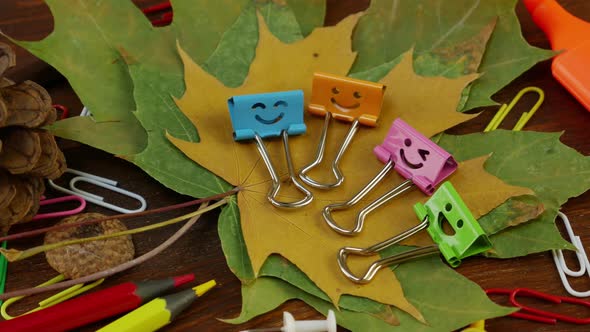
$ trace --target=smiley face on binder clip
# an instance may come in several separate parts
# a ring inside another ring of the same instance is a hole
[[[286,130],[289,135],[295,135],[303,133],[306,129],[303,119],[303,91],[299,90],[234,96],[228,100],[228,106],[233,127],[235,140],[244,140],[253,139],[256,133],[262,138],[280,136],[282,131]]]
[[[404,146],[407,148],[400,148],[399,152],[400,158],[407,166],[413,169],[419,169],[423,167],[425,162],[427,161],[427,157],[430,153],[430,151],[423,149],[416,149],[418,150],[412,148],[412,141],[409,137],[404,140]],[[412,152],[416,152],[417,155],[415,159],[418,160],[416,163],[412,162],[408,159],[408,155],[412,154]]]
[[[351,122],[358,119],[361,124],[375,127],[380,113],[385,87],[383,84],[323,73],[314,73],[311,101],[310,100],[309,111],[315,115],[324,116],[328,111],[336,119]]]
[[[407,179],[411,179],[425,194],[431,195],[438,184],[452,173],[457,168],[457,164],[450,154],[441,148],[400,119],[396,119],[393,123],[389,131],[382,144],[375,147],[374,152],[377,157],[381,162],[386,163],[391,159],[394,163],[395,170]]]

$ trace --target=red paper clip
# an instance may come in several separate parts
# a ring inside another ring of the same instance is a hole
[[[559,321],[583,325],[584,324],[590,324],[590,318],[579,318],[546,311],[526,306],[517,301],[517,295],[539,299],[557,304],[564,303],[575,304],[590,307],[590,302],[584,300],[571,297],[558,296],[544,293],[530,289],[524,288],[509,289],[495,288],[485,290],[487,295],[492,295],[497,294],[508,295],[512,305],[520,310],[511,314],[508,316],[548,324],[555,324]]]
[[[142,8],[142,12],[147,15],[152,14],[163,11],[167,11],[160,18],[151,20],[152,26],[163,26],[167,25],[171,23],[173,18],[173,12],[171,11],[172,7],[170,1],[166,1],[143,9]]]
[[[69,116],[69,112],[68,108],[62,105],[58,104],[54,104],[53,107],[54,108],[61,111],[61,115],[60,113],[59,118],[61,120],[65,119]]]

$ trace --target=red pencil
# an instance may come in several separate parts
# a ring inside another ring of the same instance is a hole
[[[99,320],[130,311],[168,291],[194,280],[194,273],[165,279],[144,281],[135,283],[129,282],[72,299],[48,308],[9,320],[0,322],[0,331],[22,332],[26,331],[35,332],[67,331]]]

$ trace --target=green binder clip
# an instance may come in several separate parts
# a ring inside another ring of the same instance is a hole
[[[478,254],[491,248],[492,246],[487,236],[469,210],[450,182],[446,181],[439,188],[425,204],[418,203],[414,206],[414,210],[421,221],[421,223],[406,231],[389,239],[366,248],[344,247],[339,250],[338,257],[338,262],[341,270],[347,278],[356,283],[363,284],[370,282],[378,271],[383,267],[404,262],[441,252],[451,267],[458,267],[464,258]],[[378,260],[373,263],[361,278],[350,271],[346,261],[348,255],[372,256],[389,247],[400,242],[424,229],[428,231],[435,244],[430,246],[420,247],[389,257]],[[452,231],[443,226],[447,221]]]
[[[429,225],[427,231],[439,248],[447,262],[453,267],[459,266],[463,258],[479,254],[491,248],[492,246],[487,236],[479,224],[465,204],[450,182],[445,182],[429,200],[424,204],[418,203],[414,206],[414,210],[420,220],[424,219],[427,215],[429,221]],[[453,231],[449,231],[449,235],[443,228],[444,222],[448,222]]]

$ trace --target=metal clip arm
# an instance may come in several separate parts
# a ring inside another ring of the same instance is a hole
[[[359,120],[357,119],[353,121],[351,126],[344,139],[332,164],[332,172],[337,180],[332,183],[321,183],[311,178],[307,174],[311,169],[319,165],[323,159],[325,151],[326,141],[329,124],[332,117],[331,113],[327,112],[325,118],[320,140],[316,154],[316,158],[313,162],[306,166],[299,172],[299,176],[303,182],[315,188],[322,189],[332,189],[341,185],[344,181],[344,177],[339,167],[339,164],[344,154],[351,142],[359,127]]]
[[[293,165],[288,143],[288,132],[284,129],[281,134],[283,142],[290,179],[297,189],[302,192],[305,196],[303,199],[293,202],[286,202],[278,201],[276,198],[281,188],[280,178],[271,160],[268,152],[261,137],[257,134],[254,136],[257,148],[271,176],[272,184],[267,196],[267,198],[271,204],[279,208],[295,208],[302,207],[310,203],[313,199],[313,194],[299,182],[296,176]]]
[[[343,235],[352,236],[357,235],[362,231],[366,217],[370,213],[387,202],[412,188],[414,186],[412,180],[406,180],[377,199],[358,212],[353,229],[347,229],[340,226],[336,223],[332,215],[332,211],[337,210],[341,210],[349,208],[356,204],[364,197],[387,175],[390,170],[394,168],[394,162],[390,160],[376,176],[363,188],[353,197],[348,202],[331,204],[325,207],[322,214],[327,224],[335,231]]]
[[[361,277],[354,274],[348,266],[347,261],[348,255],[372,256],[387,248],[404,240],[425,229],[429,226],[429,220],[426,216],[421,223],[409,229],[398,235],[367,248],[349,247],[344,247],[339,250],[338,257],[338,263],[341,270],[347,278],[356,283],[365,284],[371,281],[379,270],[383,267],[404,262],[412,259],[434,254],[439,252],[437,245],[428,246],[414,249],[386,258],[378,260],[371,264],[366,273]]]

